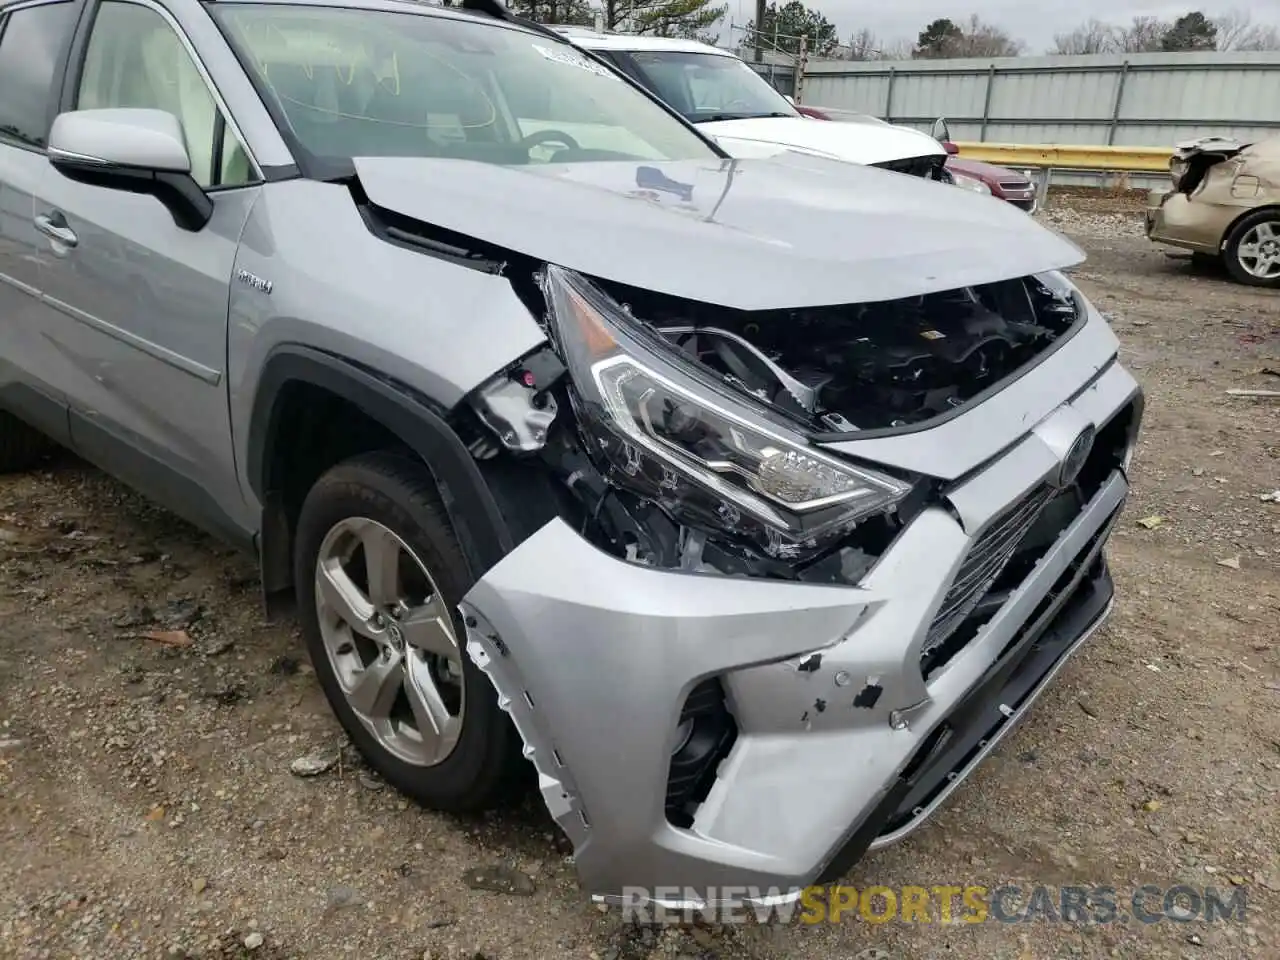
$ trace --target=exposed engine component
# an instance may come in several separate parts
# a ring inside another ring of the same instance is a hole
[[[1080,298],[1059,275],[1046,275],[883,302],[783,311],[747,312],[720,308],[593,280],[629,323],[647,329],[649,348],[663,352],[661,340],[686,361],[734,391],[769,406],[793,424],[827,436],[924,421],[948,413],[1019,372],[1057,342],[1084,317]],[[600,399],[578,411],[579,391],[600,385],[576,379],[560,397],[561,407],[571,402],[580,416],[543,436],[537,449],[568,495],[560,504],[566,518],[600,549],[636,564],[732,577],[791,579],[814,583],[857,584],[904,526],[930,502],[936,491],[931,482],[914,483],[889,511],[870,512],[822,540],[816,535],[783,541],[775,526],[750,527],[728,499],[709,494],[677,469],[641,451],[642,437],[611,435],[589,418],[611,415],[620,423],[638,423],[658,440],[696,450],[698,456],[717,460],[725,432],[711,407],[704,408],[621,353],[622,360],[595,361],[608,385],[616,369],[625,372],[610,402],[631,404],[615,410]],[[537,386],[516,369],[486,385],[474,402],[488,428],[498,434],[512,419],[547,409]],[[735,457],[754,454],[757,449],[740,435],[724,448]],[[773,490],[766,465],[754,467],[761,483],[747,492],[763,496]],[[804,433],[778,421],[779,435]],[[518,434],[503,443],[520,450]],[[584,300],[583,309],[608,309],[598,306]]]
[[[648,303],[632,305],[636,315],[646,319],[688,356],[715,372],[723,381],[786,412],[807,419],[815,429],[838,432],[913,424],[949,412],[1022,367],[1056,340],[1077,320],[1077,306],[1072,296],[1033,277],[893,301],[763,315],[741,314],[688,304]],[[667,323],[675,309],[683,313],[684,324]],[[689,323],[691,313],[701,322]]]
[[[789,374],[769,357],[745,339],[733,333],[714,327],[686,326],[661,327],[660,332],[687,353],[703,361],[713,356],[724,367],[733,373],[726,373],[726,379],[735,380],[739,386],[770,402],[781,405],[784,401],[775,389],[771,392],[758,384],[771,381],[782,387],[799,408],[806,413],[815,413],[817,406],[817,389],[812,385],[804,383]]]

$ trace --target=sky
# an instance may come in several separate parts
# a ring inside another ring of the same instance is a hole
[[[1234,10],[1251,14],[1254,22],[1280,22],[1279,0],[1208,0],[1181,2],[1166,0],[1076,0],[1068,4],[1056,0],[863,0],[808,0],[807,5],[818,10],[836,24],[841,41],[860,29],[869,28],[885,43],[904,38],[913,40],[929,21],[946,16],[960,23],[974,13],[1027,43],[1029,53],[1041,53],[1052,44],[1055,33],[1067,32],[1091,18],[1126,24],[1139,15],[1172,19],[1197,8],[1212,18]],[[729,16],[737,25],[745,25],[754,16],[755,0],[729,0]]]

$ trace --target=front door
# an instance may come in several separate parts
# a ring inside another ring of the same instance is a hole
[[[60,387],[61,360],[43,335],[51,309],[40,300],[41,260],[46,243],[35,224],[34,195],[49,166],[44,150],[59,58],[75,27],[76,4],[66,0],[19,5],[0,12],[0,404],[60,442],[69,442],[66,411]]]
[[[76,451],[188,518],[241,540],[254,528],[235,476],[226,379],[228,298],[238,240],[258,191],[257,175],[212,94],[212,88],[176,22],[162,7],[147,0],[108,0],[97,6],[80,71],[73,62],[69,75],[80,77],[74,109],[121,107],[163,109],[177,116],[182,126],[195,180],[215,198],[212,220],[198,232],[182,229],[156,198],[74,182],[49,166],[36,195],[36,222],[50,224],[44,295],[62,316],[50,334],[75,372],[65,387],[71,407],[71,437]]]

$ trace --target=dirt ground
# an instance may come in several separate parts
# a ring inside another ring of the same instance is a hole
[[[535,798],[516,811],[469,822],[421,811],[369,776],[348,747],[337,766],[311,779],[291,774],[293,760],[343,742],[291,626],[263,624],[252,565],[83,465],[65,459],[36,474],[0,479],[0,956],[17,958],[218,956],[493,959],[786,958],[801,960],[1047,960],[1051,958],[1259,958],[1280,956],[1280,506],[1262,497],[1280,488],[1280,402],[1228,397],[1227,388],[1280,388],[1280,295],[1246,289],[1148,246],[1133,214],[1074,209],[1064,199],[1043,216],[1087,248],[1090,258],[1075,276],[1116,327],[1126,362],[1146,388],[1147,411],[1130,506],[1109,548],[1120,591],[1115,616],[1065,670],[1021,727],[920,833],[860,864],[847,881],[856,885],[1110,885],[1125,896],[1144,883],[1245,890],[1247,916],[1234,922],[871,924],[851,914],[838,924],[642,927],[595,908],[578,889],[566,848]],[[470,869],[496,863],[530,877],[521,894],[475,891],[463,879]],[[793,815],[803,815],[804,784],[797,784]],[[173,645],[174,631],[187,631],[191,646]]]

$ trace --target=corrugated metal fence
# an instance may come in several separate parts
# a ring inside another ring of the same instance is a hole
[[[1182,53],[886,62],[812,61],[805,72],[802,94],[803,103],[881,118],[927,131],[936,117],[946,117],[954,140],[1010,143],[1169,146],[1180,140],[1211,134],[1251,139],[1280,132],[1280,53]]]
[[[732,51],[743,58],[753,70],[760,74],[778,91],[788,95],[794,95],[796,66],[792,57],[768,51],[761,51],[761,62],[754,61],[754,51],[747,49]]]

